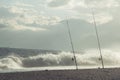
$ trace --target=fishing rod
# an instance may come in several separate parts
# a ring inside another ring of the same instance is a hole
[[[72,38],[71,33],[70,27],[69,24],[68,17],[67,20],[66,20],[68,32],[71,45],[72,51],[74,58],[73,59],[75,63],[76,69],[77,70],[78,70],[78,66],[76,57],[74,47]]]
[[[97,25],[94,12],[92,8],[92,13],[94,26],[97,39],[98,47],[100,55],[101,65],[102,63],[102,68],[104,68],[104,63],[102,54],[100,41],[98,32]]]
[[[100,59],[98,60],[101,60],[101,64],[103,69],[104,69],[104,63],[102,53],[100,41],[98,32],[97,25],[95,17],[94,10],[91,8],[89,8],[87,3],[86,3],[88,8],[92,11],[91,12],[93,20],[94,27],[96,35],[98,47],[100,56]]]

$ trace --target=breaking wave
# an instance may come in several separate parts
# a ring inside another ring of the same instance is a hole
[[[22,62],[20,58],[21,57],[18,57],[14,55],[10,55],[6,57],[0,59],[0,69],[21,69],[22,67]]]
[[[58,52],[57,54],[49,53],[46,54],[42,53],[32,56],[34,55],[31,55],[31,57],[28,53],[29,56],[25,57],[22,57],[14,53],[15,54],[11,53],[13,54],[10,53],[8,56],[2,57],[0,59],[0,69],[20,69],[27,68],[40,67],[55,66],[72,66],[74,65],[74,61],[72,60],[73,56],[73,54],[69,52]],[[82,53],[76,53],[77,61],[78,65],[81,66],[92,66],[101,65],[101,63],[99,59],[99,53],[98,53],[94,50],[88,50],[90,51],[85,51],[87,52],[80,54]],[[110,50],[104,50],[102,51],[105,65],[119,65],[120,63],[120,56],[119,52],[113,52]]]

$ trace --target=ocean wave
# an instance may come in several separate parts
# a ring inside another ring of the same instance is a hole
[[[20,58],[21,57],[18,57],[14,55],[10,55],[5,57],[1,59],[0,60],[0,69],[21,69],[22,67],[22,62]]]
[[[8,54],[10,55],[0,58],[0,69],[20,69],[27,68],[40,67],[55,66],[73,66],[74,64],[74,62],[72,58],[73,58],[73,53],[69,52],[58,52],[57,54],[49,53],[43,54],[45,53],[40,54],[42,53],[33,56],[32,54],[31,56],[28,54],[30,56],[26,57],[22,57],[18,55],[11,53]],[[78,53],[76,53],[77,62],[79,66],[90,66],[101,65],[101,63],[99,59],[99,55],[98,51],[94,50],[88,50],[90,51],[86,51],[84,54]],[[119,58],[120,60],[120,56],[119,52],[114,52],[110,50],[104,50],[102,51],[103,55],[104,64],[107,65],[119,65],[120,63]]]

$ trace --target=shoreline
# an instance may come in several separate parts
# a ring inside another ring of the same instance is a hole
[[[0,73],[0,80],[120,80],[120,68],[106,68],[104,69],[87,69],[71,70],[50,70],[34,71],[20,72],[4,73]]]

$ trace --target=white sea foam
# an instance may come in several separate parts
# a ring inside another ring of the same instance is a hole
[[[1,58],[0,61],[0,69],[21,69],[22,68],[21,64],[22,66],[22,61],[19,59],[21,58],[14,55],[10,55],[4,58]]]
[[[0,60],[0,69],[24,69],[28,68],[30,69],[34,68],[38,67],[36,68],[45,67],[49,67],[54,66],[52,67],[58,66],[56,67],[61,66],[72,66],[74,65],[74,61],[72,60],[73,56],[73,53],[67,52],[58,52],[57,54],[49,53],[46,54],[42,53],[41,53],[37,55],[32,56],[28,54],[30,56],[28,57],[19,57],[21,56],[14,54],[16,53],[12,54],[9,54],[9,56],[1,57]],[[98,51],[94,50],[90,50],[86,51],[87,52],[80,54],[82,53],[76,53],[77,61],[78,65],[81,66],[87,66],[85,67],[94,66],[101,66],[101,63],[99,59],[99,55]],[[102,50],[103,58],[105,66],[118,66],[120,63],[120,56],[119,52],[115,52],[110,50]]]

